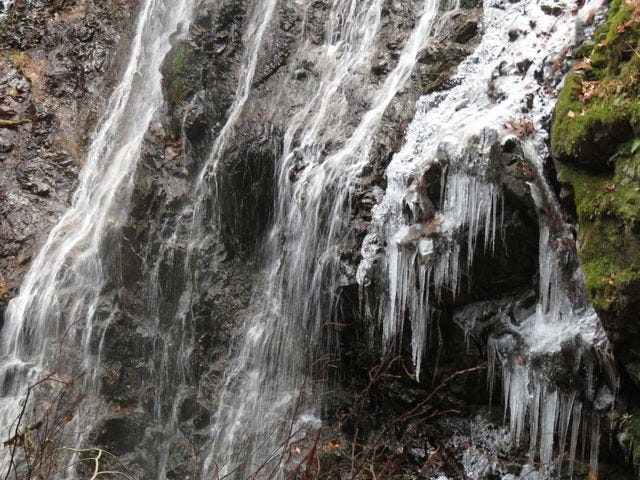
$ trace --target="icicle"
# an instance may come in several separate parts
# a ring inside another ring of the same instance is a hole
[[[601,422],[600,414],[595,411],[591,413],[590,438],[591,443],[590,452],[590,468],[593,478],[597,478],[598,470],[598,463],[600,439],[600,420]]]
[[[498,360],[496,347],[494,338],[489,338],[487,346],[487,381],[489,396],[489,406],[491,407],[493,397],[495,389],[495,382],[497,362]]]
[[[558,449],[560,458],[559,460],[558,473],[561,473],[566,445],[567,436],[572,414],[574,409],[574,403],[576,395],[575,391],[569,392],[571,393],[561,395],[561,402],[559,422],[559,438]]]
[[[573,478],[573,473],[575,464],[577,460],[577,450],[578,440],[581,422],[582,407],[582,403],[577,402],[573,408],[572,417],[572,430],[570,443],[569,456],[569,479]]]
[[[511,434],[518,445],[524,431],[526,417],[526,413],[529,403],[529,371],[524,365],[515,365],[511,374],[509,389],[509,401],[508,401],[510,417],[510,426]]]
[[[542,465],[542,470],[550,470],[552,458],[553,453],[554,437],[558,404],[558,393],[556,390],[549,392],[544,386],[542,397],[542,408],[540,444],[540,461]]]
[[[542,386],[540,382],[536,380],[535,385],[535,389],[530,407],[530,445],[529,452],[530,462],[533,463],[537,450],[537,445],[540,421],[540,405],[544,400],[542,393]]]
[[[520,106],[526,91],[536,91],[540,98],[532,114],[537,124],[552,112],[554,93],[540,91],[532,69],[524,76],[508,66],[514,62],[511,50],[499,47],[498,39],[504,37],[504,27],[521,21],[522,13],[517,6],[506,5],[502,10],[486,5],[484,18],[486,30],[477,50],[461,64],[452,89],[422,98],[416,116],[408,129],[405,146],[392,160],[387,170],[388,187],[383,199],[373,210],[372,231],[384,238],[402,241],[403,255],[419,251],[423,242],[415,237],[418,228],[402,216],[401,205],[415,200],[415,191],[407,191],[408,179],[418,178],[436,163],[443,165],[440,208],[430,225],[435,232],[428,234],[430,253],[426,262],[432,269],[433,304],[458,295],[473,266],[474,257],[481,250],[495,252],[497,237],[504,240],[505,209],[499,181],[495,182],[495,163],[489,152],[504,137],[501,127]],[[558,226],[541,212],[539,226],[539,297],[533,315],[512,325],[517,341],[503,352],[498,339],[490,337],[488,347],[488,389],[493,394],[498,359],[502,370],[502,393],[514,441],[519,442],[528,426],[530,437],[530,459],[538,455],[547,465],[552,461],[555,447],[563,455],[571,425],[570,449],[576,449],[582,406],[576,404],[579,392],[560,390],[538,365],[559,360],[562,347],[573,340],[597,347],[607,344],[597,318],[584,313],[588,310],[567,288],[557,246],[563,238]],[[400,305],[411,304],[408,310],[413,332],[412,341],[413,358],[418,372],[428,344],[424,331],[432,307],[420,300],[431,285],[420,282],[422,264],[408,265],[410,273],[398,269],[391,254],[388,260],[389,304],[396,319]],[[546,68],[550,50],[560,52],[569,46],[575,21],[568,9],[559,19],[548,22],[548,37],[524,36],[521,40],[538,68]],[[553,215],[558,214],[554,194],[544,180],[543,161],[547,156],[544,134],[541,130],[521,142],[525,156],[536,172],[530,186],[534,202],[540,212],[551,209]],[[499,103],[487,91],[487,84],[496,80],[492,76],[496,65],[508,65],[496,84],[503,98]],[[593,396],[593,361],[585,379],[579,366],[579,352],[573,375],[588,382],[587,395]],[[400,337],[402,325],[388,321],[385,335]],[[540,3],[535,0],[526,6],[531,16],[540,10]],[[555,446],[553,434],[557,426],[560,444]],[[464,324],[465,340],[468,345],[470,329]]]

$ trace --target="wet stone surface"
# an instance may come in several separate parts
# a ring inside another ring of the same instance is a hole
[[[0,309],[14,295],[30,259],[49,231],[68,206],[91,134],[105,107],[110,92],[118,78],[120,61],[127,51],[131,25],[136,12],[136,2],[78,0],[74,2],[19,1],[3,16],[0,8],[0,139]]]

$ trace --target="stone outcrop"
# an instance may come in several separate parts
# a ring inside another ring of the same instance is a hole
[[[578,229],[578,247],[586,279],[588,293],[603,322],[613,346],[615,355],[635,383],[640,385],[640,352],[637,347],[640,337],[640,186],[640,56],[638,52],[640,37],[640,6],[636,0],[613,1],[607,20],[597,31],[593,40],[585,43],[578,52],[585,56],[568,76],[558,102],[552,133],[552,149],[560,179],[565,189],[561,194],[577,217]]]
[[[559,196],[577,223],[577,246],[585,275],[587,291],[602,321],[620,368],[621,386],[617,409],[611,416],[616,437],[635,465],[640,464],[638,405],[637,401],[640,382],[640,250],[640,102],[640,3],[632,0],[617,0],[612,2],[607,18],[592,38],[578,48],[576,54],[581,59],[567,77],[557,105],[552,131],[552,150],[560,184]]]
[[[31,258],[57,220],[67,209],[91,134],[105,108],[109,93],[118,79],[120,60],[127,54],[131,28],[136,12],[136,2],[78,0],[62,1],[18,1],[0,20],[0,312],[4,311],[3,305],[14,295]]]

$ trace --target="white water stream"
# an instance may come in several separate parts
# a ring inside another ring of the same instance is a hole
[[[439,1],[426,0],[417,24],[407,40],[396,65],[375,95],[367,94],[367,77],[380,31],[383,4],[381,0],[339,0],[332,3],[325,27],[324,45],[302,44],[296,59],[311,58],[322,73],[311,97],[293,117],[285,133],[284,150],[277,167],[278,184],[275,221],[267,243],[267,270],[254,295],[255,312],[246,327],[239,350],[226,374],[220,401],[211,431],[212,440],[203,475],[230,475],[241,480],[261,468],[258,478],[276,474],[281,467],[282,445],[319,425],[316,401],[308,408],[306,398],[319,394],[313,383],[313,363],[319,352],[331,351],[331,324],[336,306],[340,249],[349,212],[349,199],[360,171],[368,162],[372,139],[390,102],[407,81],[423,48],[440,27]],[[369,106],[354,129],[347,124],[349,104],[353,97],[365,99]],[[296,182],[291,181],[291,172],[296,172]]]
[[[313,376],[324,353],[333,352],[341,250],[347,232],[351,197],[386,109],[408,81],[420,53],[448,19],[438,0],[420,0],[420,13],[393,68],[374,90],[369,72],[381,36],[384,0],[334,0],[330,5],[322,45],[302,42],[292,61],[313,63],[319,74],[286,128],[283,152],[277,163],[275,218],[265,246],[265,271],[253,294],[252,313],[237,342],[236,351],[222,383],[205,451],[202,477],[266,478],[283,474],[283,445],[319,427],[318,396],[323,391]],[[486,0],[481,41],[474,53],[459,66],[450,90],[421,98],[404,146],[387,168],[387,192],[374,210],[374,221],[364,245],[358,280],[365,286],[379,247],[387,242],[385,258],[389,289],[380,318],[385,343],[391,350],[400,339],[406,313],[411,321],[413,354],[418,377],[427,348],[431,305],[442,288],[458,291],[461,275],[470,268],[476,245],[493,248],[501,227],[501,191],[486,175],[491,129],[504,138],[517,123],[530,122],[535,132],[526,143],[529,158],[540,172],[546,153],[543,119],[552,113],[557,85],[541,85],[534,72],[553,77],[554,63],[573,42],[576,22],[599,4],[593,0],[573,14],[568,6],[558,18],[544,13],[538,0],[516,3]],[[93,323],[106,286],[119,283],[118,273],[107,271],[104,261],[129,213],[129,200],[143,138],[162,99],[160,65],[170,47],[170,34],[186,31],[193,9],[193,0],[146,0],[142,6],[129,61],[90,149],[72,205],[54,229],[34,261],[17,297],[10,303],[0,342],[0,431],[6,431],[17,415],[27,386],[52,370],[63,378],[85,369],[84,389],[90,396],[96,394],[100,358],[90,340],[104,335],[104,322]],[[512,352],[498,339],[490,340],[491,371],[502,368],[503,389],[513,437],[519,439],[528,425],[532,458],[539,455],[542,477],[549,475],[554,453],[553,431],[559,431],[560,449],[569,441],[570,456],[575,457],[580,429],[592,432],[592,470],[597,468],[598,415],[585,412],[576,392],[561,392],[545,382],[530,360],[541,354],[556,354],[564,340],[579,336],[584,343],[603,350],[607,343],[591,306],[573,301],[559,280],[556,244],[560,236],[540,218],[540,296],[537,311],[519,327],[525,360],[514,363]],[[216,228],[205,215],[211,201],[216,221],[217,169],[251,93],[260,51],[278,6],[278,0],[255,1],[247,22],[241,68],[234,101],[193,186],[193,202],[177,218],[188,226],[186,233],[167,224],[159,234],[166,239],[150,269],[149,307],[161,332],[159,304],[162,262],[173,262],[173,248],[185,233],[189,247],[183,269],[189,271],[190,256]],[[169,431],[176,429],[178,409],[184,392],[167,370],[177,364],[185,384],[193,340],[187,322],[194,282],[190,277],[180,299],[176,322],[183,322],[178,346],[160,345],[162,359],[149,380],[156,390],[154,419]],[[416,202],[419,176],[434,162],[448,162],[442,207],[433,222],[438,240],[420,224],[404,222],[403,208]],[[531,184],[538,204],[556,206],[545,186]],[[170,446],[162,444],[157,478],[165,478]],[[365,106],[354,122],[351,108],[355,102]],[[83,408],[95,415],[100,403],[89,401]],[[533,93],[534,105],[526,115],[520,112]],[[507,32],[520,29],[519,37],[509,44]],[[160,411],[171,394],[169,416]],[[445,7],[449,13],[459,6],[453,1]],[[532,64],[523,70],[517,63],[527,60]]]
[[[82,404],[90,413],[77,414],[77,418],[95,418],[97,380],[100,372],[98,355],[89,341],[102,335],[94,330],[94,319],[103,289],[109,281],[119,282],[118,272],[107,272],[103,259],[120,236],[119,228],[128,216],[134,175],[143,139],[156,110],[163,105],[160,66],[170,47],[170,36],[178,31],[187,31],[194,3],[190,0],[146,0],[141,6],[129,57],[121,81],[112,95],[106,113],[92,142],[70,208],[51,232],[32,264],[15,299],[9,303],[0,340],[0,382],[2,386],[0,408],[0,431],[6,434],[18,415],[27,387],[52,372],[61,379],[68,380],[81,371],[85,372],[82,389],[89,398]],[[0,451],[3,468],[7,450]],[[87,430],[75,428],[80,438]]]
[[[425,96],[420,101],[417,114],[408,129],[405,145],[387,168],[388,186],[383,199],[374,209],[374,222],[363,248],[363,259],[357,277],[364,286],[369,282],[368,275],[377,258],[378,247],[386,242],[386,266],[389,288],[381,319],[385,343],[392,350],[395,339],[401,338],[406,314],[411,323],[414,360],[418,377],[427,350],[431,302],[437,302],[442,287],[458,293],[461,276],[472,268],[473,253],[480,235],[485,249],[493,249],[501,224],[500,186],[490,179],[490,147],[496,140],[503,141],[527,125],[525,152],[537,171],[538,178],[543,178],[543,163],[547,156],[544,122],[552,113],[558,88],[557,66],[574,42],[577,25],[599,6],[598,1],[589,2],[573,13],[573,6],[566,6],[558,17],[542,12],[543,1],[513,2],[487,1],[484,6],[483,37],[474,53],[461,63],[450,90]],[[535,358],[560,352],[563,343],[577,337],[585,344],[606,351],[608,341],[590,304],[572,298],[558,272],[562,261],[558,249],[567,228],[551,231],[547,222],[560,216],[555,200],[544,180],[537,185],[532,181],[531,186],[537,207],[550,209],[550,214],[540,217],[540,299],[535,313],[520,326],[518,333],[526,345],[516,354],[504,345],[490,349],[490,386],[496,373],[492,363],[498,362],[502,370],[505,406],[509,413],[512,437],[519,442],[528,421],[532,462],[539,453],[541,479],[551,475],[554,459],[554,432],[561,431],[559,449],[564,451],[568,428],[573,424],[569,455],[575,460],[578,429],[590,431],[592,472],[597,472],[598,413],[586,420],[576,391],[560,393],[556,386],[546,382],[544,373],[533,366]],[[443,205],[426,230],[424,224],[404,222],[403,209],[415,205],[419,187],[417,179],[434,164],[439,162],[445,165]],[[583,285],[582,273],[576,270],[573,280]],[[576,358],[575,373],[581,369],[581,359]],[[533,105],[524,112],[523,108],[533,98]],[[518,32],[510,42],[508,32]],[[469,256],[461,259],[461,252],[466,250]],[[431,285],[436,298],[429,298]]]

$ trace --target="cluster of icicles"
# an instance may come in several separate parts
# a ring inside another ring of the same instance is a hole
[[[487,1],[484,8],[484,33],[478,48],[459,67],[451,90],[421,98],[417,114],[409,128],[404,146],[387,169],[388,188],[374,211],[374,222],[362,248],[363,259],[357,278],[363,286],[370,284],[371,272],[382,264],[387,273],[388,295],[385,308],[379,309],[386,348],[394,348],[394,339],[401,338],[406,316],[410,320],[414,363],[418,377],[429,342],[431,308],[437,305],[442,288],[457,293],[462,275],[471,269],[476,248],[493,249],[503,227],[500,186],[490,179],[490,144],[511,141],[507,126],[522,120],[535,125],[535,131],[523,144],[525,155],[537,171],[529,186],[538,209],[552,212],[539,214],[540,239],[539,244],[540,296],[535,311],[517,327],[518,347],[512,338],[489,338],[489,385],[492,390],[497,371],[501,369],[505,412],[509,414],[511,435],[519,442],[528,424],[531,461],[539,457],[541,479],[560,472],[566,447],[570,458],[563,473],[572,474],[581,432],[582,453],[591,458],[591,470],[596,475],[601,412],[612,405],[616,386],[613,374],[609,370],[608,385],[594,386],[594,371],[608,346],[598,318],[587,300],[571,298],[558,271],[563,260],[556,251],[561,237],[569,235],[566,227],[549,229],[549,216],[560,214],[554,196],[545,182],[541,164],[547,156],[544,123],[553,110],[554,94],[534,72],[542,72],[543,78],[554,78],[551,62],[565,52],[575,34],[576,23],[583,22],[589,12],[598,7],[598,2],[589,2],[575,15],[567,11],[558,18],[543,14],[540,1],[518,3]],[[441,208],[428,223],[416,221],[415,208],[421,208],[415,179],[437,165],[444,170]],[[558,355],[565,343],[578,339],[574,364],[567,367],[588,386],[583,390],[555,385],[535,360]],[[510,46],[506,40],[508,28],[520,33]],[[534,97],[533,108],[522,111],[531,93]],[[579,268],[573,274],[573,281],[584,284]],[[517,65],[524,61],[531,64],[524,72]],[[583,442],[590,437],[589,452]]]
[[[305,378],[308,359],[301,339],[314,338],[333,308],[339,285],[340,250],[350,213],[347,207],[359,173],[369,160],[372,139],[389,104],[408,81],[422,49],[447,21],[437,0],[425,0],[420,17],[399,58],[355,129],[347,124],[346,90],[365,97],[367,79],[358,72],[368,69],[382,23],[383,0],[338,0],[332,2],[324,45],[297,52],[298,59],[313,56],[324,68],[310,100],[291,118],[277,170],[278,188],[273,229],[267,239],[264,282],[270,288],[254,293],[255,309],[243,332],[244,342],[226,372],[211,426],[211,439],[204,451],[204,477],[231,474],[239,478],[250,473],[236,466],[258,464],[278,447],[275,423],[282,419]],[[459,66],[450,90],[421,98],[415,119],[408,128],[405,145],[388,166],[386,191],[375,208],[371,230],[364,243],[358,279],[365,286],[382,244],[387,244],[382,261],[388,276],[388,297],[380,314],[385,344],[391,348],[401,337],[406,313],[410,318],[414,359],[418,376],[429,344],[430,312],[443,288],[456,292],[477,248],[492,249],[501,233],[501,188],[487,175],[489,151],[483,140],[519,115],[527,93],[535,94],[534,108],[528,115],[536,130],[527,147],[529,159],[539,170],[546,155],[542,120],[553,109],[554,97],[533,75],[537,69],[548,73],[550,64],[571,43],[576,21],[598,5],[595,0],[582,7],[575,18],[568,10],[557,18],[544,14],[539,0],[516,3],[487,0],[484,5],[483,38],[473,54]],[[82,345],[77,357],[88,372],[86,390],[97,393],[101,357],[90,349],[95,337],[106,332],[92,324],[106,280],[104,254],[109,236],[126,221],[136,168],[145,132],[162,103],[160,65],[169,47],[172,33],[188,25],[195,5],[189,0],[176,3],[148,0],[143,4],[129,64],[93,145],[70,211],[62,218],[33,264],[17,299],[11,303],[3,333],[1,378],[7,385],[0,411],[2,428],[14,420],[25,388],[50,367],[51,345],[70,341],[66,330],[77,328]],[[529,424],[532,456],[538,455],[542,464],[551,464],[554,448],[552,431],[558,431],[560,451],[568,440],[571,457],[575,456],[580,431],[591,439],[592,470],[596,470],[599,416],[584,407],[580,397],[607,404],[607,390],[594,387],[594,362],[585,357],[571,368],[589,371],[586,392],[559,392],[530,362],[537,355],[555,355],[564,339],[579,337],[584,344],[602,350],[607,344],[591,306],[570,301],[559,278],[555,247],[558,233],[550,231],[540,217],[540,297],[536,311],[521,325],[518,332],[524,343],[516,355],[498,337],[490,342],[490,385],[501,367],[505,402],[510,414],[511,433],[517,440]],[[202,213],[213,194],[209,185],[249,96],[262,42],[277,9],[277,0],[256,1],[249,22],[241,73],[234,103],[193,188],[193,203],[179,215],[191,250],[196,250],[208,233]],[[172,383],[187,384],[187,374],[172,380],[165,371],[174,363],[187,365],[193,342],[185,325],[176,363],[166,345],[161,368],[150,369],[149,381],[158,381],[155,421],[175,430],[181,394]],[[415,220],[421,213],[419,179],[436,162],[442,162],[445,172],[440,207],[426,232],[423,224],[404,221],[407,207]],[[170,259],[177,232],[168,234],[151,271],[152,301],[160,294],[159,266],[165,256]],[[536,202],[554,207],[553,195],[542,185],[531,185]],[[157,476],[164,479],[171,435],[162,447]],[[175,323],[186,323],[191,300],[185,299]],[[175,396],[169,417],[161,412],[162,396]],[[522,31],[516,42],[506,45],[509,28]],[[301,179],[292,183],[288,176],[302,161]],[[342,145],[326,157],[321,151],[331,144]],[[515,64],[525,60],[532,63],[524,74]],[[254,437],[252,451],[244,456],[248,437]],[[450,1],[445,8],[455,10],[459,5]],[[194,285],[184,287],[186,298]],[[528,19],[538,20],[534,30]]]

